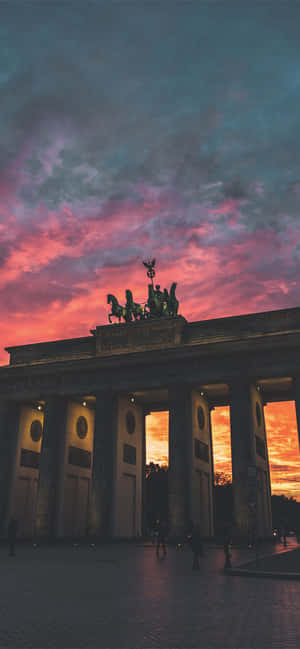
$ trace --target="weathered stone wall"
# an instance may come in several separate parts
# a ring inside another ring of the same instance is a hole
[[[60,481],[60,492],[58,498],[58,503],[59,511],[57,515],[58,536],[86,536],[89,526],[89,506],[91,495],[91,481],[93,458],[93,449],[94,427],[95,414],[93,409],[87,407],[83,407],[81,403],[70,401],[67,408],[66,433],[64,451],[59,460],[63,477]],[[69,461],[72,459],[72,449],[80,449],[90,454],[90,467],[79,466]],[[84,417],[87,422],[87,434],[85,438],[81,439],[77,434],[76,425],[79,417]]]
[[[26,462],[26,454],[27,456],[27,461],[31,459],[29,453],[40,454],[41,446],[41,438],[38,442],[33,440],[30,432],[32,423],[37,420],[43,427],[44,413],[33,406],[29,405],[22,405],[20,409],[18,439],[15,460],[15,466],[11,467],[14,474],[14,484],[10,509],[10,513],[18,522],[18,536],[23,537],[32,537],[35,532],[36,504],[39,469],[22,465],[21,462]]]
[[[114,515],[113,535],[117,537],[129,537],[141,535],[142,523],[142,449],[143,415],[142,408],[130,402],[128,397],[119,397],[118,402],[117,429],[116,460]],[[135,428],[133,433],[130,435],[127,429],[126,416],[128,412],[131,412],[135,418]],[[136,464],[124,461],[126,454],[128,459],[134,454],[133,447],[135,450]],[[123,448],[126,444],[127,448]]]

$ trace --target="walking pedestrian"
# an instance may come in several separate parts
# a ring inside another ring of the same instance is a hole
[[[158,524],[158,532],[156,548],[156,554],[157,558],[159,557],[159,553],[160,547],[162,547],[163,555],[163,557],[166,557],[167,552],[166,547],[167,525],[166,521],[159,521]]]
[[[12,518],[11,517],[8,527],[8,534],[9,552],[9,556],[15,556],[15,548],[17,532],[17,528],[18,524],[16,519]]]
[[[158,537],[159,529],[160,522],[159,519],[158,519],[154,521],[152,529],[152,545],[157,545],[157,541]]]
[[[150,529],[150,538],[153,546],[155,543],[155,536],[154,523],[153,523]]]
[[[232,541],[231,536],[231,530],[229,525],[226,525],[224,529],[224,544],[225,564],[224,569],[225,571],[232,568],[231,561],[231,545]]]
[[[200,526],[198,525],[194,525],[192,531],[191,546],[193,554],[193,560],[192,569],[195,570],[200,570],[199,557],[203,555],[203,547],[200,530]]]
[[[288,525],[286,521],[284,521],[283,526],[282,534],[283,538],[283,543],[284,547],[287,547],[287,541],[288,529]]]

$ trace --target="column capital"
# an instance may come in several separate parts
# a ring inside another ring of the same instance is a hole
[[[94,391],[94,395],[97,399],[98,394],[100,396],[106,394],[113,396],[112,395],[116,394],[116,390],[111,386],[107,386],[98,389]]]
[[[96,410],[98,409],[100,404],[103,407],[111,407],[111,404],[117,399],[118,393],[118,392],[109,387],[110,388],[103,388],[102,390],[98,390],[94,392],[94,395],[96,399]]]
[[[170,401],[179,399],[182,400],[188,397],[191,393],[193,389],[193,387],[184,383],[176,383],[174,384],[168,385],[168,400]]]
[[[252,377],[246,376],[242,374],[242,375],[233,378],[227,381],[226,382],[229,387],[230,393],[234,390],[245,390],[251,387],[256,385],[256,379]]]

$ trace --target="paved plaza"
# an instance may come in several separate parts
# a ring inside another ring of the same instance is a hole
[[[1,575],[0,586],[1,599],[0,648],[97,648],[130,649],[151,648],[258,648],[287,649],[300,647],[300,581],[289,581],[227,576],[222,573],[224,558],[222,550],[207,548],[200,572],[191,572],[192,556],[188,547],[183,551],[169,550],[167,559],[158,561],[152,547],[137,547],[133,544],[115,544],[95,549],[64,547],[34,549],[27,547],[20,547],[15,558],[8,558],[6,548],[0,550]],[[246,561],[249,553],[235,551],[233,559]]]

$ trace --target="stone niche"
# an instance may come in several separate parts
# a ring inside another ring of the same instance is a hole
[[[175,318],[157,319],[150,319],[136,322],[99,326],[90,332],[96,337],[96,355],[107,355],[125,353],[129,353],[151,349],[163,349],[176,346],[182,343],[184,328],[187,322],[181,315]]]

